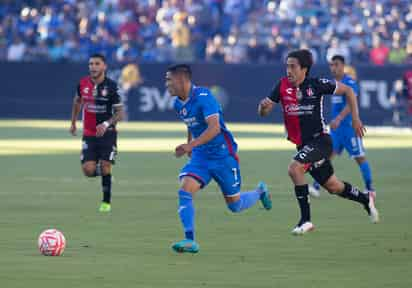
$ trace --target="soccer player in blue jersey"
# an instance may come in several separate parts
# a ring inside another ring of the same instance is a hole
[[[182,253],[187,252],[196,254],[199,250],[199,246],[195,241],[195,229],[194,225],[195,211],[193,203],[193,197],[195,193],[204,187],[213,179],[217,182],[224,196],[228,209],[234,213],[238,213],[253,206],[260,200],[265,210],[271,210],[272,202],[267,187],[264,182],[260,182],[255,190],[246,192],[240,192],[241,178],[237,153],[237,145],[230,131],[226,128],[220,106],[212,94],[207,88],[195,86],[191,80],[192,74],[190,66],[182,64],[169,67],[166,73],[166,85],[170,95],[176,96],[174,107],[180,119],[187,125],[188,137],[187,143],[181,144],[175,148],[175,157],[181,157],[186,154],[191,158],[182,169],[179,177],[181,185],[178,192],[179,204],[178,212],[185,234],[185,239],[172,245],[172,249],[176,252]]]
[[[365,151],[361,138],[357,136],[352,126],[352,118],[350,114],[350,109],[346,102],[346,98],[342,95],[333,95],[331,100],[332,102],[332,119],[330,123],[332,141],[333,143],[333,152],[331,158],[342,153],[344,148],[348,153],[358,164],[365,186],[366,191],[370,193],[375,199],[376,195],[375,190],[372,184],[372,175],[370,166],[365,156]],[[345,63],[344,57],[340,55],[336,55],[331,58],[330,69],[336,80],[352,88],[352,89],[357,96],[359,92],[359,88],[355,80],[348,75],[344,73]],[[309,191],[312,196],[319,197],[320,185],[316,182],[314,182],[313,186],[309,187]]]

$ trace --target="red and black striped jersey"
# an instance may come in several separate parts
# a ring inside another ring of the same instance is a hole
[[[326,128],[323,116],[323,105],[322,101],[323,95],[328,95],[333,94],[336,88],[336,83],[327,79],[315,78],[305,78],[304,82],[297,87],[293,86],[285,76],[274,86],[269,97],[273,101],[281,104],[283,111],[284,121],[289,140],[297,145],[301,145],[314,138],[326,132]]]
[[[118,93],[118,87],[116,82],[106,77],[102,83],[96,84],[91,81],[90,75],[81,79],[77,87],[77,94],[80,98],[83,106],[83,134],[86,136],[96,136],[96,126],[110,119],[113,115],[113,107],[120,106],[122,105],[121,99]],[[116,129],[113,125],[108,128],[111,129]]]

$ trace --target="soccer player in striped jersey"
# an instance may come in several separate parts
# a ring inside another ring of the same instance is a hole
[[[102,183],[103,198],[99,208],[100,212],[111,212],[112,170],[112,164],[114,164],[117,153],[117,136],[116,125],[123,117],[123,107],[116,82],[106,76],[107,65],[104,56],[100,54],[94,54],[89,59],[89,76],[83,77],[80,81],[77,87],[77,92],[74,98],[73,102],[70,133],[75,137],[77,129],[76,121],[81,110],[83,110],[83,130],[81,160],[83,173],[88,177],[102,176]]]
[[[346,182],[339,180],[334,173],[332,165],[329,159],[332,152],[332,139],[327,133],[323,117],[322,104],[323,95],[339,94],[345,96],[352,115],[352,124],[357,136],[362,138],[365,130],[359,117],[356,97],[349,86],[326,79],[309,77],[309,73],[313,63],[313,59],[310,51],[304,49],[290,52],[287,57],[286,67],[287,76],[280,79],[274,86],[269,96],[261,100],[258,107],[259,116],[267,116],[278,102],[282,106],[284,121],[289,140],[296,145],[297,152],[288,168],[289,175],[294,185],[295,194],[300,208],[301,218],[291,233],[295,235],[301,235],[313,230],[315,226],[311,221],[311,212],[310,207],[308,185],[305,179],[305,173],[309,172],[312,177],[329,192],[361,204],[367,212],[372,222],[377,224],[379,217],[372,193],[363,193],[357,188]]]

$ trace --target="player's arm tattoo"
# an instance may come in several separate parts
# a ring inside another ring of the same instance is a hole
[[[107,122],[111,125],[115,125],[124,118],[124,110],[123,105],[118,105],[113,107],[114,109],[114,113],[112,117]]]

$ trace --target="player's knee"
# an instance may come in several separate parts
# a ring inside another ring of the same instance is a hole
[[[302,165],[296,162],[292,162],[288,167],[288,175],[293,179],[305,173],[304,168]]]
[[[238,201],[227,203],[227,206],[230,211],[234,213],[239,213],[241,210],[241,200],[238,200]]]
[[[96,176],[96,172],[95,174],[96,167],[91,165],[86,165],[82,167],[84,175],[88,177],[94,177]]]

